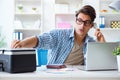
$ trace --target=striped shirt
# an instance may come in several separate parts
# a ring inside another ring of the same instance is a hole
[[[64,62],[68,56],[71,52],[72,49],[74,45],[74,29],[57,29],[50,31],[51,32],[40,34],[42,35],[37,35],[38,40],[38,44],[37,44],[36,48],[46,49],[49,50],[48,57],[48,64],[64,64]],[[85,39],[85,40],[83,48],[83,52],[84,56],[86,52],[86,48],[87,42],[95,42],[95,41],[92,37],[91,38],[88,34]]]
[[[64,63],[64,64],[69,65],[79,65],[83,64],[84,60],[82,51],[83,49],[83,44],[81,44],[79,45],[76,41],[75,39],[74,45],[72,49],[72,50],[67,58]]]

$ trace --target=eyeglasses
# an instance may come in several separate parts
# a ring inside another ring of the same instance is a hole
[[[90,20],[83,21],[80,17],[79,20],[77,17],[76,19],[76,23],[79,25],[84,24],[86,26],[90,26],[92,23],[92,21]]]

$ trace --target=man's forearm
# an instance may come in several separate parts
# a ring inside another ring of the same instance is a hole
[[[21,41],[22,45],[22,47],[31,48],[35,47],[37,45],[38,41],[38,40],[36,36],[31,36],[33,37],[29,37]]]

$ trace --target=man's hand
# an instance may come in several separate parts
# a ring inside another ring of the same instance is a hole
[[[36,46],[38,42],[38,40],[36,36],[32,36],[27,38],[26,38],[22,40],[13,40],[11,44],[11,48],[32,48]]]
[[[11,44],[11,48],[21,48],[22,46],[20,42],[20,40],[13,40]]]
[[[100,31],[101,30],[97,28],[95,32],[95,36],[97,37],[97,41],[100,42],[105,42],[105,39],[103,35]]]

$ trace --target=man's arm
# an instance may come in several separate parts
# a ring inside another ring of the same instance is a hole
[[[14,40],[11,44],[11,48],[32,48],[36,46],[37,46],[38,40],[36,36],[31,36],[33,37],[29,37],[22,40]]]

